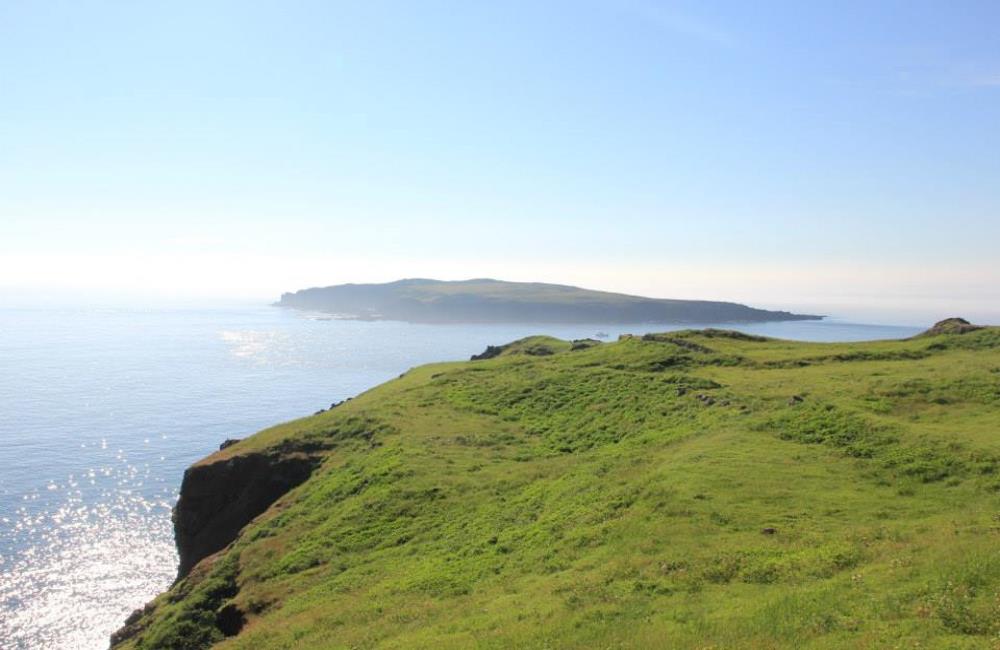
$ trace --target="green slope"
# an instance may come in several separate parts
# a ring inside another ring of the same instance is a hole
[[[511,346],[490,360],[422,366],[329,412],[269,429],[203,461],[207,467],[249,454],[314,454],[321,463],[309,478],[247,526],[232,545],[206,560],[132,621],[123,648],[198,648],[217,642],[222,648],[804,648],[912,647],[995,648],[1000,641],[1000,328],[890,342],[815,344],[760,339],[711,330],[632,338],[589,347],[542,338]]]

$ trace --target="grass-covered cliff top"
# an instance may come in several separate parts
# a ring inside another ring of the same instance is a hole
[[[222,648],[721,648],[996,647],[1000,634],[1000,328],[853,345],[795,343],[710,330],[626,338],[606,345],[537,338],[512,345],[484,360],[423,366],[325,413],[268,429],[203,461],[207,468],[247,454],[311,454],[322,460],[311,477],[247,526],[231,546],[206,560],[135,620],[124,648],[197,648],[218,642]]]

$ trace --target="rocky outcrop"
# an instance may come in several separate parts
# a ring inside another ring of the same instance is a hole
[[[938,322],[928,330],[921,334],[921,336],[931,336],[945,334],[963,334],[982,329],[982,326],[975,325],[971,323],[963,318],[955,317],[951,317]]]
[[[179,499],[173,511],[175,538],[179,556],[178,579],[183,578],[202,559],[224,548],[235,539],[241,529],[283,495],[306,480],[318,462],[317,457],[304,453],[266,453],[260,452],[237,455],[214,460],[210,457],[186,470],[183,478]]]
[[[144,616],[147,616],[153,612],[155,608],[154,603],[148,603],[142,608],[134,610],[126,620],[123,626],[111,634],[110,639],[110,647],[113,648],[130,639],[142,631],[143,627],[142,622]]]
[[[470,357],[470,361],[475,361],[491,359],[500,356],[506,348],[508,346],[502,346],[488,345],[484,352],[479,354],[475,354]]]

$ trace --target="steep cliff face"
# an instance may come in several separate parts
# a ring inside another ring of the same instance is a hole
[[[231,636],[238,633],[244,622],[243,613],[233,605],[221,605],[237,593],[234,568],[230,566],[225,579],[206,587],[206,575],[219,572],[218,566],[205,566],[192,573],[199,562],[223,549],[236,539],[241,529],[266,510],[282,496],[308,479],[321,460],[321,448],[315,445],[306,445],[295,448],[282,447],[244,453],[227,449],[239,441],[227,441],[218,452],[185,470],[178,501],[173,510],[175,540],[179,555],[178,577],[173,589],[179,599],[199,589],[206,592],[206,598],[219,606],[215,619],[215,629],[192,643],[206,645],[215,636]],[[126,643],[142,633],[160,605],[155,601],[134,611],[110,639],[113,648]]]
[[[235,539],[240,529],[265,510],[281,496],[307,479],[318,460],[304,453],[281,454],[271,453],[252,453],[228,457],[213,461],[211,457],[189,468],[184,474],[179,499],[173,511],[175,538],[180,559],[177,578],[183,578],[202,559],[222,549]]]

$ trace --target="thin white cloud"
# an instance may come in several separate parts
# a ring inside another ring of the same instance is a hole
[[[736,40],[731,33],[705,20],[644,0],[632,0],[626,1],[616,0],[613,5],[665,31],[713,45],[724,47],[732,47],[736,45]]]
[[[931,69],[927,74],[935,74],[939,77],[938,81],[940,85],[963,88],[983,88],[1000,87],[1000,70],[994,61],[984,61],[972,62],[966,61],[941,64],[937,67]]]
[[[974,77],[970,80],[970,85],[977,87],[1000,87],[1000,73],[989,75],[982,75]]]

